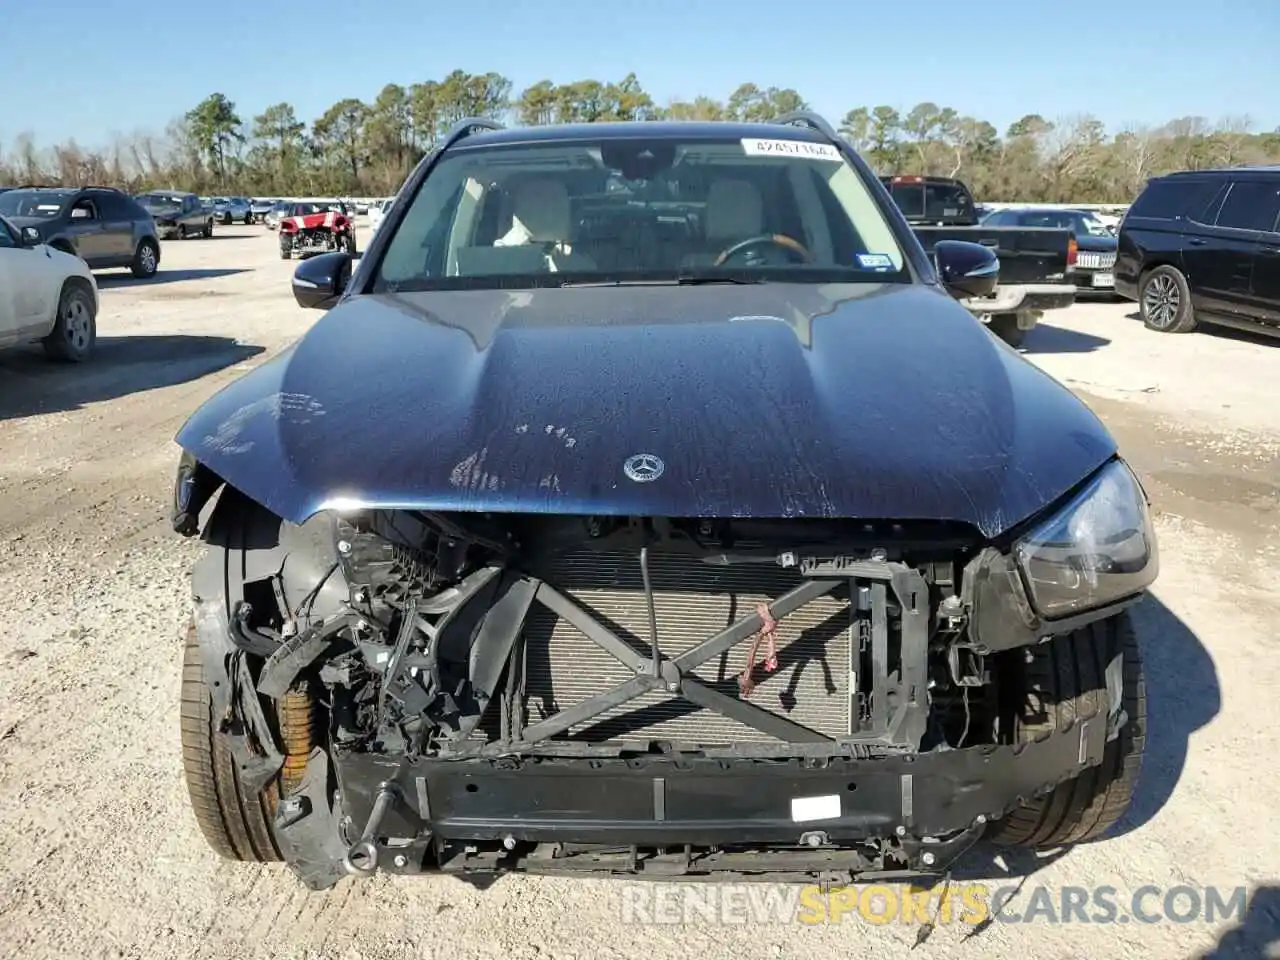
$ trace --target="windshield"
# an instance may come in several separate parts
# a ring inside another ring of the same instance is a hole
[[[332,211],[345,214],[345,209],[341,203],[333,202],[299,202],[289,206],[290,215],[299,216]]]
[[[945,219],[973,218],[975,214],[971,198],[965,189],[957,184],[908,182],[908,183],[889,183],[890,191],[896,204],[908,218]]]
[[[0,191],[0,215],[11,217],[32,217],[49,219],[57,216],[70,196],[70,192],[18,190]]]
[[[182,197],[159,194],[144,194],[135,198],[140,205],[150,212],[176,208],[182,206]]]
[[[374,287],[389,290],[487,288],[637,281],[674,281],[681,278],[807,282],[909,280],[903,251],[865,182],[832,145],[802,140],[635,138],[459,147],[443,156],[414,197],[386,250]]]

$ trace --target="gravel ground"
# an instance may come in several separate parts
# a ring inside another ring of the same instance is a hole
[[[44,957],[406,957],[448,954],[455,957],[745,957],[906,955],[918,928],[899,924],[624,924],[619,883],[512,877],[482,892],[453,879],[348,881],[326,893],[309,893],[285,870],[222,863],[205,847],[187,807],[178,746],[179,651],[194,545],[174,536],[165,523],[176,448],[171,438],[190,411],[218,388],[289,344],[315,319],[293,305],[287,280],[293,265],[278,260],[273,235],[260,228],[220,228],[213,239],[165,243],[161,276],[148,283],[103,273],[98,359],[82,369],[59,368],[31,350],[0,354],[0,654],[0,843],[14,855],[0,866],[0,956]],[[1109,424],[1157,502],[1163,569],[1156,591],[1138,612],[1152,711],[1147,761],[1136,806],[1112,838],[1043,860],[1006,863],[984,848],[964,861],[963,876],[1001,884],[1029,874],[1026,888],[1111,885],[1124,897],[1142,886],[1248,886],[1253,898],[1243,923],[994,924],[982,931],[941,924],[915,955],[992,957],[1260,956],[1280,932],[1280,829],[1271,807],[1280,742],[1280,664],[1271,627],[1280,615],[1280,415],[1274,403],[1280,344],[1240,335],[1161,336],[1144,330],[1127,303],[1078,304],[1029,335],[1025,354],[1081,394]]]

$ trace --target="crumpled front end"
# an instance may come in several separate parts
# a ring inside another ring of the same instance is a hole
[[[320,515],[299,529],[294,545],[262,565],[256,603],[228,620],[229,649],[263,655],[256,691],[274,700],[306,681],[327,715],[328,748],[315,750],[300,787],[279,802],[275,835],[285,858],[311,887],[326,887],[345,875],[442,869],[469,875],[511,871],[851,878],[904,876],[941,870],[1014,806],[1099,763],[1120,719],[1106,696],[1059,734],[1021,745],[1010,741],[1009,701],[1024,654],[1043,624],[977,626],[977,604],[1018,606],[995,591],[1018,589],[977,531],[959,524],[717,520],[371,512],[355,516]],[[187,479],[183,520],[206,494],[198,474]],[[1113,607],[1059,625],[1062,630],[1115,611]]]

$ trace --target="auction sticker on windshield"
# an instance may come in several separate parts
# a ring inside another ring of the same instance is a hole
[[[807,142],[803,141],[744,138],[741,143],[747,156],[787,156],[841,162],[842,158],[840,153],[834,145]]]

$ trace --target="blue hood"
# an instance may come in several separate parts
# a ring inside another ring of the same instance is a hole
[[[742,286],[675,286],[443,292],[353,297],[325,315],[298,343],[210,398],[182,427],[177,442],[228,482],[294,523],[339,502],[437,510],[673,516],[812,517],[955,520],[994,536],[1059,498],[1115,452],[1114,442],[1095,416],[1070,392],[994,338],[956,302],[932,286],[771,284]],[[623,464],[638,453],[662,460],[662,475],[647,483],[630,479]]]

